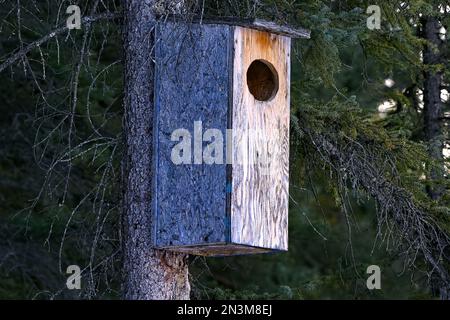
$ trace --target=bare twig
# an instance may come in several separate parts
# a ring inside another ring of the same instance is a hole
[[[59,35],[63,34],[69,30],[67,26],[63,25],[55,29],[41,38],[35,41],[20,49],[15,53],[13,54],[0,65],[0,72],[10,66],[18,60],[22,58],[35,48],[36,48]],[[100,20],[107,20],[116,19],[121,17],[121,13],[114,13],[109,12],[91,16],[87,16],[82,18],[82,23],[90,24]]]

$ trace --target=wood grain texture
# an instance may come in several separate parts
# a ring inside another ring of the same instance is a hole
[[[179,252],[194,255],[214,257],[228,256],[243,255],[269,253],[274,251],[271,249],[254,247],[252,246],[241,245],[230,243],[211,243],[206,245],[192,246],[186,246],[173,248],[169,248],[170,251]]]
[[[288,197],[289,151],[290,59],[290,38],[250,29],[235,27],[234,38],[233,87],[232,135],[233,149],[232,186],[231,203],[231,239],[233,243],[272,249],[287,250],[288,234]],[[250,92],[247,86],[247,69],[254,60],[261,60],[272,65],[278,74],[278,91],[274,97],[268,101],[258,101]]]

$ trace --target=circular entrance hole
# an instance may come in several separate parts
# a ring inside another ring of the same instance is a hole
[[[273,65],[268,62],[264,60],[254,60],[250,65],[247,71],[247,83],[250,93],[254,96],[256,100],[263,101],[267,101],[273,98],[276,94],[278,90],[278,74],[276,70]]]

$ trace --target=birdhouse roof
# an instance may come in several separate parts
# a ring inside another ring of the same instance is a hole
[[[272,33],[285,36],[292,38],[303,38],[310,39],[310,30],[305,29],[301,28],[296,28],[286,25],[278,24],[274,22],[261,19],[253,18],[222,17],[201,17],[195,16],[175,15],[169,16],[170,20],[182,21],[188,23],[211,24],[221,24],[237,26],[249,28]]]

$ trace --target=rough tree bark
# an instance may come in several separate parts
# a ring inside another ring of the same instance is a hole
[[[190,288],[188,278],[187,256],[183,255],[151,249],[151,227],[153,211],[150,204],[153,196],[151,179],[153,175],[151,162],[152,158],[153,81],[153,63],[151,57],[153,45],[153,38],[152,34],[154,17],[152,10],[155,0],[123,0],[124,13],[123,41],[124,59],[124,121],[123,125],[124,139],[124,152],[122,168],[123,194],[123,214],[122,219],[123,241],[123,298],[128,299],[189,299]]]
[[[423,61],[427,68],[424,72],[423,96],[424,104],[423,114],[424,120],[424,137],[427,143],[429,156],[442,165],[432,168],[429,178],[431,183],[428,187],[427,191],[431,199],[438,200],[444,195],[445,187],[435,182],[444,179],[445,168],[443,162],[444,136],[442,118],[443,120],[443,103],[441,99],[441,91],[443,75],[441,71],[434,70],[434,66],[442,62],[442,54],[439,49],[443,46],[439,35],[441,24],[436,17],[425,17],[422,21],[422,36],[427,42],[423,52]],[[431,280],[432,291],[442,299],[450,299],[450,289],[442,284],[438,277],[434,276]]]
[[[441,55],[439,48],[441,48],[442,41],[439,35],[441,25],[438,19],[434,17],[428,17],[423,20],[423,37],[428,42],[423,53],[423,63],[430,68],[424,72],[424,88],[423,92],[424,106],[423,115],[424,113],[424,136],[427,142],[430,156],[441,164],[443,160],[443,155],[444,141],[442,120],[443,118],[443,104],[441,100],[442,72],[433,70],[433,66],[442,62]],[[428,192],[430,196],[433,200],[438,200],[443,194],[444,190],[442,186],[436,185],[429,187]],[[431,180],[439,180],[444,178],[444,167],[432,169],[430,176]]]

